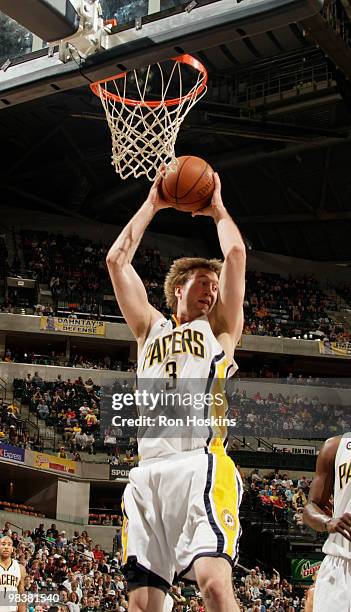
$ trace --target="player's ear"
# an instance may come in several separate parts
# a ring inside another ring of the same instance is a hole
[[[181,298],[182,294],[183,287],[181,286],[176,286],[174,291],[175,293],[175,297],[180,298]]]

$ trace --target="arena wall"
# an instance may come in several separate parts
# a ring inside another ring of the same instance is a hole
[[[292,397],[296,395],[301,398],[311,399],[318,397],[320,402],[327,404],[331,404],[347,406],[351,406],[351,394],[349,388],[344,388],[324,386],[283,384],[269,382],[269,379],[247,379],[235,381],[235,387],[241,390],[246,390],[248,397],[252,397],[259,391],[264,399],[271,393],[274,395],[281,394],[285,397],[289,396]]]
[[[85,368],[73,368],[57,366],[46,366],[34,364],[8,363],[0,363],[0,377],[6,381],[9,390],[11,390],[14,378],[25,378],[28,372],[33,375],[36,371],[46,381],[54,381],[60,373],[63,380],[67,380],[68,378],[75,379],[82,375],[84,381],[91,377],[96,385],[112,383],[117,379],[124,380],[130,378],[134,378],[134,372],[122,372],[115,370],[104,370]]]

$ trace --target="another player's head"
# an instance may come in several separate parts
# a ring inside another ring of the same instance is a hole
[[[218,292],[219,277],[222,265],[221,261],[216,259],[212,259],[184,257],[174,261],[166,277],[164,287],[167,304],[171,311],[179,317],[184,315],[190,320],[209,314],[213,309],[217,300]]]
[[[12,539],[8,536],[5,536],[0,538],[0,559],[5,560],[10,558],[13,552],[13,543]]]

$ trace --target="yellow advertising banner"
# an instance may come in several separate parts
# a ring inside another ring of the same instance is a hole
[[[41,469],[48,469],[60,472],[75,474],[76,472],[76,464],[74,461],[57,457],[45,453],[41,453],[34,451],[34,467]]]
[[[346,340],[334,342],[326,341],[320,341],[319,343],[320,353],[325,354],[330,354],[339,356],[344,357],[351,357],[351,342]]]
[[[42,316],[40,319],[40,330],[85,334],[88,335],[94,335],[105,336],[106,330],[106,326],[105,322],[87,319],[79,319],[67,317],[50,317]]]

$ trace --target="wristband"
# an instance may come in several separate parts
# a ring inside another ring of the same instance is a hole
[[[324,531],[328,532],[328,526],[332,519],[332,517],[331,517],[327,519],[324,524]]]

